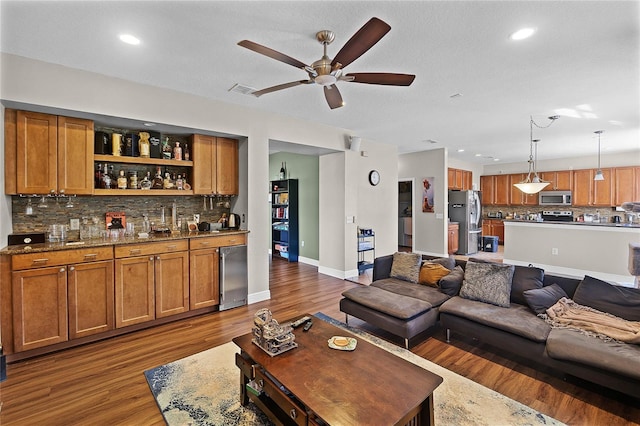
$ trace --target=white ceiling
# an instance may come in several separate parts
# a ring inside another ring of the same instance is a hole
[[[412,1],[275,1],[166,1],[122,2],[100,1],[0,1],[1,51],[259,109],[353,130],[353,134],[369,140],[398,145],[400,153],[447,147],[452,157],[481,164],[525,161],[529,154],[529,116],[542,125],[560,109],[572,110],[546,130],[534,129],[539,160],[597,154],[597,138],[593,132],[602,129],[603,153],[630,151],[640,159],[640,3],[636,1]],[[391,31],[368,52],[344,69],[348,72],[397,72],[417,75],[411,87],[378,86],[345,82],[337,83],[347,105],[333,111],[327,106],[321,87],[306,84],[257,98],[228,91],[236,83],[259,89],[308,77],[303,71],[236,45],[245,38],[310,64],[322,56],[322,47],[315,39],[315,32],[326,29],[336,32],[335,42],[327,48],[329,57],[334,57],[345,42],[374,15],[391,25]],[[530,39],[514,43],[508,36],[522,26],[537,26],[538,32]],[[143,40],[139,46],[125,45],[117,39],[120,33],[131,33]]]

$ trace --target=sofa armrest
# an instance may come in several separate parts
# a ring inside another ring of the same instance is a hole
[[[393,260],[393,255],[389,255],[380,257],[374,259],[373,278],[373,282],[381,279],[389,278],[392,266]]]

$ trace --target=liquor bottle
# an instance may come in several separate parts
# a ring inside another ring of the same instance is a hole
[[[140,157],[145,158],[150,158],[150,144],[149,140],[150,134],[147,132],[140,132],[139,135],[140,138],[138,143],[139,147]]]
[[[96,169],[94,181],[95,181],[94,186],[96,188],[101,188],[102,178],[102,168],[101,164],[98,163],[96,167]]]
[[[171,159],[172,157],[171,147],[169,141],[169,137],[166,137],[162,145],[162,158],[167,159]]]
[[[184,188],[183,184],[183,180],[181,174],[178,174],[176,181],[176,188],[179,190],[183,190]]]
[[[138,189],[138,178],[137,171],[131,171],[129,174],[129,189]]]
[[[101,187],[104,189],[111,189],[112,181],[111,177],[109,174],[108,168],[108,164],[106,162],[104,165],[102,176],[102,180]]]
[[[184,152],[184,159],[185,161],[189,161],[190,159],[190,152],[188,146],[189,145],[185,143]]]
[[[161,169],[162,168],[158,167],[157,168],[156,174],[152,182],[152,189],[163,189],[164,184],[164,180],[161,173]]]
[[[117,188],[120,189],[127,189],[127,179],[124,170],[120,170],[119,173],[119,175],[117,181]]]
[[[281,163],[281,168],[279,173],[279,177],[282,181],[283,180],[286,178],[286,173],[284,167],[284,163],[285,162]]]
[[[176,160],[182,160],[182,149],[179,142],[176,142],[175,145],[173,152],[175,161]]]
[[[140,184],[140,189],[145,190],[150,190],[152,186],[152,182],[150,178],[150,172],[147,172]]]
[[[173,181],[171,179],[170,174],[169,172],[165,172],[165,175],[163,183],[163,188],[166,189],[173,189],[174,185]]]

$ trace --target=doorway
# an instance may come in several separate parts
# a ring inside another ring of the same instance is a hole
[[[413,179],[401,179],[398,183],[398,251],[413,251],[413,183]]]

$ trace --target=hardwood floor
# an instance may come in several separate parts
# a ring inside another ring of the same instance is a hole
[[[270,274],[272,300],[180,321],[9,365],[7,381],[0,383],[0,425],[163,425],[163,419],[145,381],[143,371],[228,342],[233,337],[250,331],[252,317],[256,310],[268,306],[278,320],[320,311],[343,321],[345,315],[339,312],[338,301],[343,290],[359,285],[317,273],[317,267],[274,260]],[[411,349],[415,353],[566,423],[574,425],[617,425],[640,424],[640,403],[587,385],[578,385],[553,375],[538,371],[475,346],[455,335],[452,344],[445,343],[442,330],[436,330]],[[401,345],[401,340],[378,331],[377,334]],[[349,322],[373,330],[358,320],[351,318]]]

